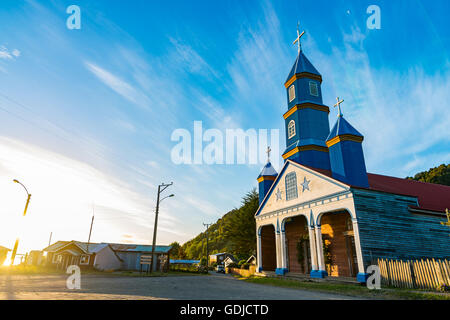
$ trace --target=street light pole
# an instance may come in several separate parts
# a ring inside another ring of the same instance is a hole
[[[152,258],[150,268],[150,273],[154,272],[153,271],[153,266],[155,261],[155,257],[154,255],[156,243],[157,227],[158,222],[159,206],[160,202],[166,198],[175,196],[172,194],[160,200],[160,194],[168,187],[173,185],[173,182],[169,183],[171,184],[166,184],[162,183],[162,184],[158,186],[158,190],[156,208],[154,225],[153,236],[152,248],[151,255]]]
[[[26,216],[27,211],[29,203],[31,198],[31,194],[30,194],[25,186],[17,180],[15,179],[14,178],[13,182],[20,184],[25,190],[27,194],[27,199],[24,211],[23,216]],[[13,265],[17,251],[19,243],[19,238],[17,238],[14,246],[11,258],[11,265]]]

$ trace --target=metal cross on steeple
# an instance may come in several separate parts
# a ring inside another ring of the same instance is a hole
[[[343,99],[341,100],[340,101],[338,96],[337,98],[337,102],[334,106],[334,107],[338,107],[338,117],[341,117],[342,116],[341,107],[340,105],[345,101]]]
[[[267,152],[268,158],[267,162],[270,162],[270,152],[272,151],[269,145],[267,148],[266,154]]]
[[[297,42],[298,46],[298,52],[300,55],[301,49],[301,44],[300,40],[301,38],[305,33],[305,31],[303,31],[300,35],[299,27],[299,23],[298,21],[297,30],[297,35],[298,35],[296,39],[293,43],[295,45]]]

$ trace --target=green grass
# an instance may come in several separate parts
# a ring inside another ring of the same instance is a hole
[[[267,285],[298,289],[319,291],[320,292],[331,293],[362,298],[381,299],[387,299],[392,300],[396,299],[417,300],[450,300],[450,294],[444,293],[436,293],[417,290],[413,290],[393,288],[383,288],[379,290],[371,290],[364,286],[353,284],[344,284],[324,282],[308,282],[297,280],[284,279],[267,277],[251,277],[249,278],[238,278],[241,280],[246,282]]]
[[[203,275],[205,274],[174,271],[170,271],[167,273],[158,272],[154,272],[150,274],[144,273],[146,272],[141,273],[138,271],[99,271],[91,269],[86,270],[81,270],[82,275],[118,276],[141,277],[156,277],[179,276],[190,276]],[[64,275],[67,273],[63,270],[59,270],[51,268],[40,267],[36,266],[31,266],[17,265],[19,266],[5,267],[0,267],[0,275]]]

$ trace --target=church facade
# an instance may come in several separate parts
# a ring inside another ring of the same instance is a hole
[[[360,282],[365,282],[367,278],[366,269],[378,258],[397,259],[450,258],[449,228],[439,223],[446,220],[445,209],[450,207],[450,187],[375,174],[367,173],[362,145],[364,138],[343,116],[340,107],[342,100],[337,99],[338,117],[331,131],[329,124],[329,107],[323,103],[321,90],[322,76],[306,57],[299,44],[298,56],[285,83],[288,109],[284,115],[286,130],[286,149],[283,153],[284,165],[278,174],[269,160],[258,177],[260,205],[255,215],[257,230],[257,267],[260,272],[274,271],[281,276],[289,272],[308,274],[312,277],[322,278],[327,276],[344,277],[354,277]]]

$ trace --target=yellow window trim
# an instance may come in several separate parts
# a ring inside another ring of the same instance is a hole
[[[282,155],[283,159],[286,159],[297,153],[301,151],[314,151],[329,152],[328,148],[314,145],[306,145],[308,146],[297,147],[290,151]]]
[[[332,139],[328,140],[326,143],[327,146],[330,147],[342,141],[352,141],[361,143],[363,141],[363,137],[352,135],[347,134],[345,135],[341,135],[337,136]]]
[[[293,107],[287,112],[283,115],[284,119],[286,119],[290,116],[297,111],[301,109],[305,109],[309,108],[312,109],[329,113],[330,112],[329,107],[321,105],[310,103],[301,103],[303,104],[298,104]]]
[[[269,180],[273,181],[277,178],[274,176],[263,176],[257,179],[257,180],[259,183],[265,181],[265,180]]]
[[[321,76],[305,72],[301,73],[299,73],[294,75],[285,83],[285,87],[286,89],[294,82],[298,79],[303,78],[307,78],[319,81],[321,84],[322,82],[322,78]]]

